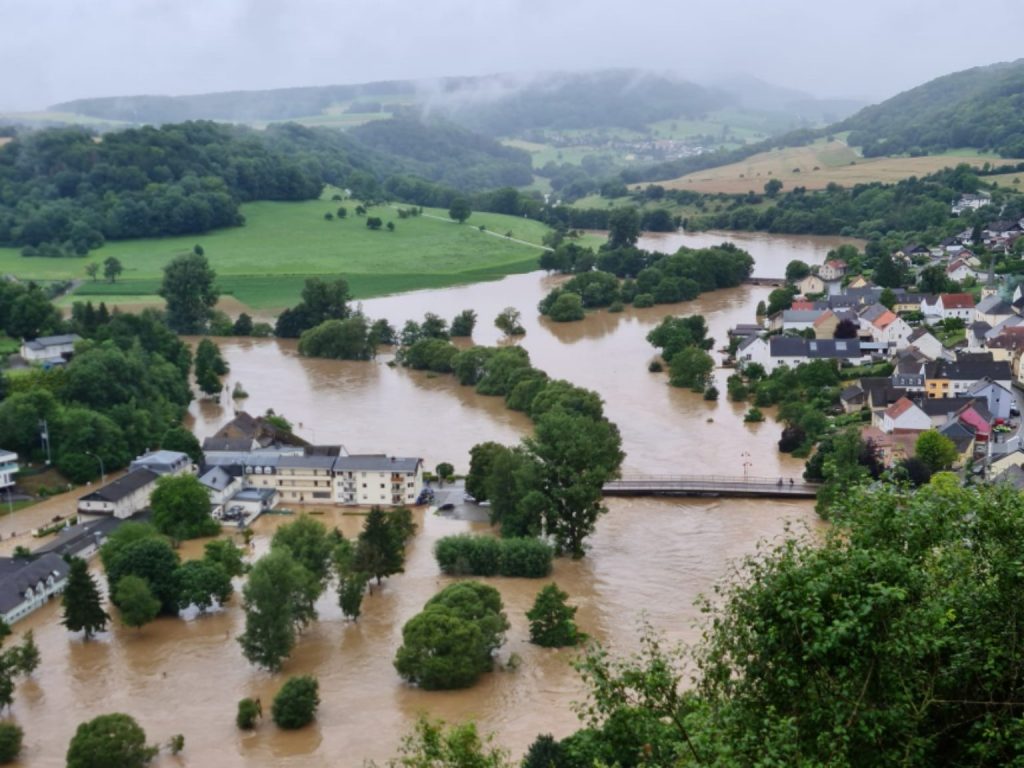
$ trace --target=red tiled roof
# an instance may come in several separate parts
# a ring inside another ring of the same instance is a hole
[[[971,294],[963,293],[953,293],[951,294],[942,294],[940,298],[945,309],[967,309],[974,308],[975,304]]]
[[[892,419],[897,419],[913,407],[914,407],[914,403],[906,397],[902,397],[886,409],[885,415]]]
[[[877,328],[881,329],[885,328],[897,319],[898,316],[889,309],[885,313],[876,318],[873,323]]]

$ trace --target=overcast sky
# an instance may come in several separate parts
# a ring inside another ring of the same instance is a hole
[[[291,0],[0,0],[0,110],[28,110],[79,97],[142,94],[176,94],[506,72],[632,67],[676,71],[699,81],[743,73],[819,95],[879,100],[941,74],[1023,55],[1024,10],[1019,0],[705,0]]]

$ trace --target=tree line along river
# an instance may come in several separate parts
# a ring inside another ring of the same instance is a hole
[[[230,766],[353,766],[392,755],[400,739],[420,712],[451,721],[474,719],[517,755],[541,732],[564,736],[579,726],[570,704],[583,696],[568,650],[543,649],[529,644],[525,613],[544,580],[490,579],[501,592],[512,627],[500,659],[517,654],[522,661],[514,671],[497,670],[469,690],[427,693],[403,685],[391,664],[404,624],[445,583],[432,556],[433,541],[450,533],[487,529],[486,525],[438,517],[417,511],[419,532],[410,544],[405,571],[368,595],[359,623],[344,622],[331,591],[318,604],[320,619],[305,632],[281,674],[273,676],[246,663],[235,640],[245,620],[236,597],[224,611],[188,620],[160,619],[138,631],[117,627],[86,644],[59,625],[59,604],[54,602],[18,625],[15,635],[34,628],[44,661],[31,679],[19,685],[12,714],[26,730],[24,765],[60,766],[76,724],[103,712],[124,711],[136,717],[153,742],[181,732],[187,739],[182,764]],[[772,289],[750,285],[706,294],[695,301],[618,313],[593,312],[584,321],[559,325],[537,317],[536,304],[558,279],[538,272],[487,283],[373,299],[362,303],[368,317],[385,317],[398,326],[429,311],[448,318],[469,307],[479,314],[475,342],[495,344],[500,335],[490,322],[505,305],[520,308],[527,334],[521,341],[537,368],[598,392],[623,435],[624,473],[741,474],[746,460],[755,475],[796,477],[803,464],[777,452],[778,424],[743,424],[744,404],[704,401],[701,395],[668,387],[666,376],[646,370],[655,350],[643,339],[665,314],[703,314],[719,347],[729,326],[753,320],[754,308]],[[580,628],[621,654],[635,649],[637,622],[643,617],[674,640],[697,640],[695,598],[727,573],[728,563],[753,551],[758,541],[779,535],[786,523],[817,526],[811,502],[701,499],[608,499],[609,514],[601,520],[584,561],[557,560],[553,578],[579,608]],[[429,466],[445,460],[465,471],[471,446],[486,439],[514,444],[531,428],[526,416],[505,409],[503,399],[480,396],[449,378],[387,366],[387,354],[370,363],[301,358],[290,341],[227,338],[218,342],[231,368],[226,384],[242,383],[250,397],[239,405],[253,414],[272,408],[292,421],[301,435],[317,443],[342,443],[351,451],[423,456]],[[316,724],[297,732],[280,731],[267,721],[253,733],[238,732],[234,724],[235,703],[244,696],[259,696],[266,707],[286,676],[309,673],[319,677],[322,701]],[[756,235],[728,237],[756,257],[755,275],[780,276],[791,258],[817,264],[842,239]],[[4,537],[74,509],[73,493],[0,521]],[[192,403],[192,425],[200,439],[234,416],[231,401]],[[646,236],[639,246],[664,250],[718,243],[723,234]],[[357,534],[363,518],[325,507],[321,520],[349,536]],[[256,523],[253,556],[263,554],[281,516],[265,516]],[[188,542],[181,556],[200,554],[202,542]],[[719,369],[716,382],[723,393],[726,372]]]

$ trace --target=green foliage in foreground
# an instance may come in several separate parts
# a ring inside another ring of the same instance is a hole
[[[959,487],[954,477],[939,475],[917,491],[889,484],[849,490],[830,511],[835,526],[823,536],[792,535],[746,559],[729,581],[701,604],[707,618],[702,642],[691,652],[671,647],[649,630],[643,631],[638,655],[617,659],[598,646],[591,646],[579,664],[590,698],[580,709],[585,728],[553,746],[548,739],[536,748],[552,758],[545,766],[572,768],[579,765],[738,766],[1003,766],[1016,764],[1024,752],[1024,659],[1018,650],[1024,637],[1024,574],[1019,565],[1024,543],[1024,497],[1009,486]],[[685,685],[694,669],[694,684]]]
[[[398,757],[387,762],[389,768],[512,768],[513,764],[508,757],[508,752],[494,745],[492,736],[480,737],[474,722],[447,727],[443,721],[432,721],[421,716],[412,733],[403,738]],[[367,768],[380,768],[375,762],[369,762]]]
[[[445,537],[437,541],[434,548],[435,556],[443,573],[453,576],[492,576],[542,578],[550,574],[554,552],[552,547],[539,539],[523,538],[498,538],[464,534]]]

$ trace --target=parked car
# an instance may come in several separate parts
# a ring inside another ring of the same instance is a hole
[[[455,509],[455,503],[447,502],[439,506],[439,511],[450,511]]]

